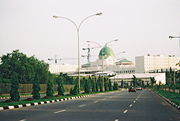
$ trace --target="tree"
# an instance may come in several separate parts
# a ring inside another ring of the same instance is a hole
[[[119,83],[115,82],[114,81],[113,90],[118,90],[119,86],[118,88],[118,84]]]
[[[135,75],[134,74],[132,80],[133,86],[136,86],[137,82],[137,79]]]
[[[64,96],[64,89],[63,82],[64,82],[61,75],[60,74],[57,78],[56,83],[57,81],[58,86],[57,91],[58,89],[58,95],[63,96]]]
[[[38,75],[36,73],[35,80],[33,82],[33,92],[32,90],[33,99],[40,99],[40,92],[39,94],[40,89],[40,85],[38,77]]]
[[[105,91],[109,91],[108,80],[108,78],[104,77],[104,87]]]
[[[84,89],[85,94],[86,93],[90,93],[90,88],[89,79],[87,79],[83,78],[84,82],[85,80]]]
[[[64,96],[64,90],[63,81],[60,81],[58,84],[58,95],[63,96]]]
[[[94,77],[92,80],[92,92],[96,92],[97,91],[96,84],[96,79]]]
[[[113,90],[112,87],[113,89],[111,81],[109,78],[108,88],[109,86],[109,91],[112,91]]]
[[[52,97],[54,93],[53,86],[53,84],[51,80],[49,80],[47,84],[46,96],[48,97]]]
[[[151,86],[153,87],[156,82],[155,78],[154,77],[150,77]]]
[[[70,90],[70,94],[75,95],[79,94],[80,92],[79,88],[79,84],[78,80],[79,82],[78,78],[78,76],[75,80],[75,84],[74,88]]]
[[[19,101],[20,100],[20,96],[18,91],[19,87],[19,82],[18,77],[16,72],[15,71],[12,75],[11,84],[10,96],[12,101]]]
[[[99,76],[98,80],[100,91],[101,92],[105,91],[104,90],[104,82],[103,77],[101,77]]]
[[[37,73],[39,74],[40,83],[45,83],[48,79],[48,72],[49,74],[48,67],[48,63],[47,65],[44,61],[40,61],[33,56],[29,57],[22,53],[18,50],[15,50],[11,53],[6,54],[8,55],[4,55],[1,57],[0,72],[5,79],[10,79],[13,72],[16,72],[20,83],[32,83],[34,80],[36,72]]]
[[[97,78],[95,77],[96,90],[97,93],[99,90],[99,83]]]
[[[121,88],[124,88],[124,82],[125,81],[121,80]]]

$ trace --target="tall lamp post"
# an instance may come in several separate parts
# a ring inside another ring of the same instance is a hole
[[[180,47],[180,36],[169,36],[170,39],[177,38],[179,38],[179,49]]]
[[[78,24],[71,19],[66,17],[58,16],[53,16],[53,18],[57,18],[55,19],[60,18],[65,19],[72,23],[75,27],[77,32],[77,36],[78,46],[78,78],[79,90],[80,92],[80,41],[79,43],[80,39],[80,29],[83,23],[88,19],[95,16],[99,16],[103,14],[101,13],[98,13],[88,16],[81,21],[80,24]]]
[[[169,36],[170,39],[177,38],[179,38],[179,49],[180,47],[180,36]],[[175,74],[176,70],[174,70],[174,80],[173,78],[174,86],[176,84],[175,79]],[[180,66],[180,61],[176,64]]]

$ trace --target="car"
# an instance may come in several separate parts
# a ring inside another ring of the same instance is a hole
[[[130,92],[136,92],[136,89],[133,87],[131,87],[127,90]]]
[[[142,87],[137,87],[136,90],[142,90]]]

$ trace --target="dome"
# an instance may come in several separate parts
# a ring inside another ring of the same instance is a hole
[[[115,56],[113,50],[110,48],[106,46],[102,48],[99,53],[99,59],[102,59],[102,56],[105,60],[106,59],[111,56],[114,57]]]

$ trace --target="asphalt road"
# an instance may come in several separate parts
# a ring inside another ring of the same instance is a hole
[[[125,91],[109,93],[83,98],[54,103],[50,104],[40,105],[36,106],[10,110],[0,111],[0,121],[180,121],[180,112],[176,109],[172,107],[156,94],[152,92],[147,90],[142,90],[144,91],[139,91],[135,93],[134,92],[130,92]]]

